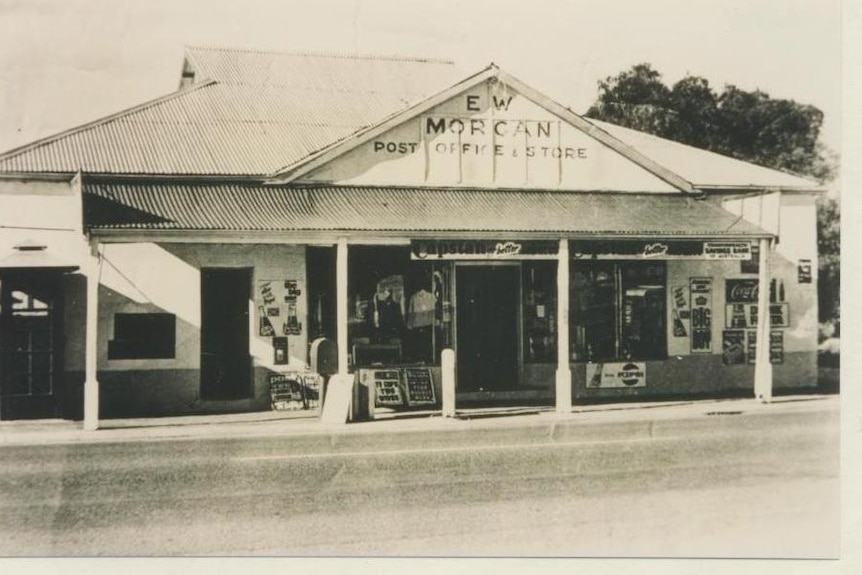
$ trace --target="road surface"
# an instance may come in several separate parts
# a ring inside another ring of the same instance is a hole
[[[579,422],[575,419],[555,425],[523,426],[515,416],[507,428],[376,434],[333,434],[29,446],[0,446],[0,556],[292,555],[662,557],[836,557],[839,552],[839,421],[837,407],[790,412],[721,413],[655,420]]]

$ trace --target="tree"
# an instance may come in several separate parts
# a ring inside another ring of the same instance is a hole
[[[812,177],[821,182],[834,178],[835,160],[819,140],[824,114],[816,107],[785,99],[774,99],[761,90],[747,91],[729,84],[719,93],[714,92],[705,78],[688,75],[669,88],[662,80],[660,73],[647,63],[640,63],[626,71],[598,82],[598,98],[586,113],[587,117],[606,121],[772,168]]]
[[[818,259],[819,278],[818,283],[819,318],[821,322],[831,322],[840,319],[840,202],[837,198],[823,197],[818,200],[817,213]]]
[[[600,98],[587,113],[587,117],[597,118],[638,130],[669,137],[670,133],[671,113],[667,105],[671,91],[661,81],[661,74],[650,67],[650,63],[634,65],[631,70],[599,82]]]
[[[819,140],[824,114],[816,107],[785,99],[774,99],[761,90],[747,91],[729,84],[719,93],[715,92],[705,78],[688,75],[669,88],[663,81],[660,73],[647,63],[640,63],[625,71],[598,82],[598,98],[586,113],[587,117],[606,121],[768,167],[810,177],[822,183],[833,179],[837,170],[837,156]],[[840,266],[840,206],[836,199],[822,198],[818,203],[819,293],[821,322],[839,318]]]

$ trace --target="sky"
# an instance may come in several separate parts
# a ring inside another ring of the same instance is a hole
[[[688,74],[705,77],[717,91],[729,83],[747,90],[762,89],[774,98],[787,98],[818,107],[826,114],[822,139],[835,152],[841,149],[841,0],[517,0],[315,0],[0,0],[0,150],[6,150],[165,94],[177,89],[185,45],[212,45],[290,51],[320,51],[452,58],[466,76],[493,62],[541,92],[583,114],[597,96],[597,81],[647,61],[671,84]]]

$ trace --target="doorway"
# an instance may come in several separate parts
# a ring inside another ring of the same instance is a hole
[[[63,416],[63,366],[64,342],[62,276],[51,272],[24,276],[4,276],[0,293],[0,420],[56,418]]]
[[[518,325],[520,270],[518,265],[469,265],[456,267],[457,378],[459,391],[499,391],[515,389],[518,385],[519,373]]]
[[[201,275],[201,398],[207,400],[220,400],[243,399],[252,397],[251,372],[251,362],[249,350],[249,302],[251,294],[252,269],[227,269],[203,268]]]

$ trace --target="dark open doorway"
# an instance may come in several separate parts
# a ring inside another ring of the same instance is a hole
[[[0,296],[0,377],[0,419],[33,419],[63,417],[63,361],[64,347],[62,274],[43,271],[19,275],[8,275],[3,278]]]
[[[458,266],[456,279],[457,351],[457,378],[459,391],[493,391],[516,389],[518,382],[518,337],[519,267],[511,265]]]
[[[249,304],[251,288],[251,269],[222,269],[206,268],[201,270],[201,398],[211,400],[244,399],[252,396],[251,365],[249,350]]]

